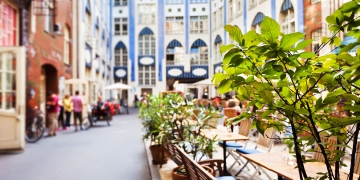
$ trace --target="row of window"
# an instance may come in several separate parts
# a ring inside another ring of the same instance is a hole
[[[202,9],[201,7],[201,11],[205,12],[206,10],[207,9],[203,7]],[[181,8],[177,8],[177,12],[181,12],[182,9]],[[197,11],[197,8],[192,8],[192,11],[195,12]],[[172,12],[172,8],[170,8],[169,7],[168,12]]]

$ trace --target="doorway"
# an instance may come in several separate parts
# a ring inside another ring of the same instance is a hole
[[[46,64],[42,66],[41,71],[41,79],[40,96],[40,108],[43,113],[46,120],[46,126],[48,126],[48,121],[46,111],[47,92],[51,91],[54,93],[58,94],[59,89],[58,86],[58,80],[57,71],[55,67],[49,64]]]

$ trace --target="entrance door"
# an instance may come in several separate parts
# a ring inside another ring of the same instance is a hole
[[[25,57],[26,53],[25,47],[0,47],[0,151],[10,151],[23,150],[25,146],[25,99],[26,65]]]

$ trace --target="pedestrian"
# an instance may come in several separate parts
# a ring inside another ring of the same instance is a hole
[[[59,103],[59,107],[60,111],[59,109],[58,124],[58,131],[61,131],[60,125],[62,128],[63,129],[65,129],[64,114],[64,108],[63,103],[59,98],[58,105]]]
[[[138,106],[137,103],[138,105],[139,100],[137,96],[137,94],[135,94],[134,100],[135,108],[139,107]]]
[[[68,130],[70,127],[70,119],[72,111],[72,105],[70,97],[70,95],[65,95],[65,97],[63,101],[63,103],[65,114],[65,130]]]
[[[59,111],[59,106],[58,102],[59,100],[58,96],[54,93],[50,91],[47,94],[48,98],[47,105],[47,114],[49,122],[49,131],[47,136],[49,137],[52,136],[56,136],[57,134],[58,119]]]
[[[79,123],[80,123],[79,125],[81,130],[83,130],[82,123],[82,111],[83,101],[81,96],[79,96],[79,91],[76,91],[75,94],[76,95],[72,97],[71,102],[73,105],[74,121],[75,131],[78,131],[77,123],[77,119],[79,119]]]

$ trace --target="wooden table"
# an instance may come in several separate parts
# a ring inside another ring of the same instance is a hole
[[[294,165],[288,165],[287,161],[283,159],[289,154],[287,153],[281,152],[283,153],[270,153],[248,154],[242,154],[241,156],[250,161],[278,174],[278,179],[282,179],[282,177],[286,178],[287,180],[291,180],[300,179],[299,177],[299,173],[297,168],[295,168],[296,164]],[[316,177],[318,172],[327,172],[325,164],[320,162],[309,162],[304,164],[308,177]],[[347,178],[347,173],[342,170],[340,170],[341,180],[346,180]],[[358,178],[358,175],[354,176]]]
[[[230,141],[245,140],[249,140],[249,137],[237,134],[230,132],[225,131],[216,129],[202,129],[201,132],[201,134],[205,137],[209,139],[213,139],[215,137],[220,140],[223,141],[223,150],[224,168],[224,175],[231,175],[227,172],[226,161],[226,141]]]

